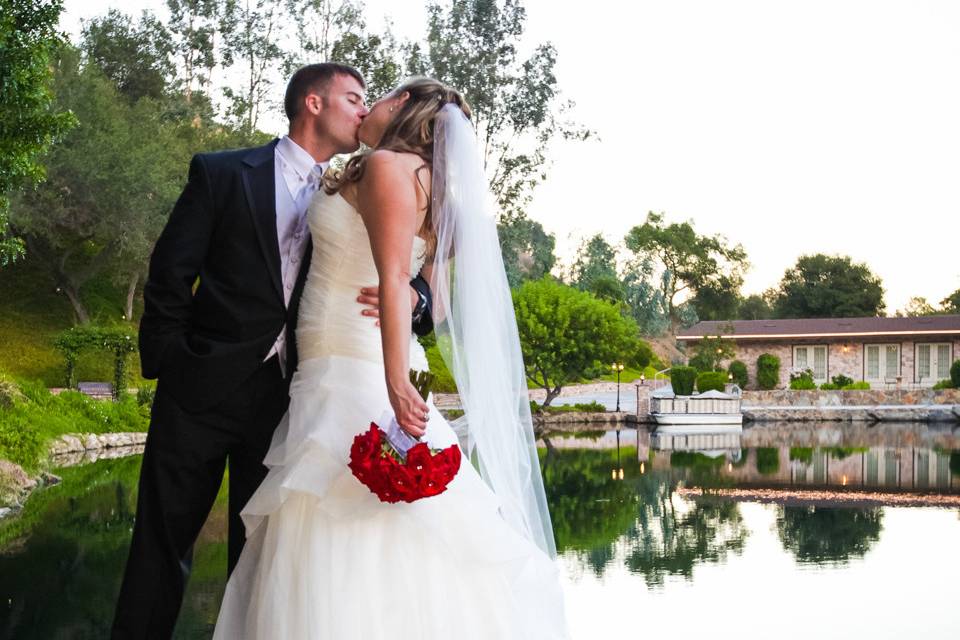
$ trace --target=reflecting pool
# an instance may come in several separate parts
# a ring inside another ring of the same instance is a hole
[[[843,638],[960,637],[954,612],[960,563],[960,433],[953,428],[918,425],[864,427],[822,424],[751,427],[735,438],[659,437],[644,430],[598,431],[573,436],[554,433],[540,452],[567,597],[568,616],[575,638],[642,637],[656,632],[666,637],[757,638]],[[139,456],[57,469],[64,482],[33,495],[20,515],[0,521],[0,638],[106,638],[132,524]],[[226,496],[221,495],[196,547],[194,567],[176,638],[209,638],[222,594],[226,557]]]

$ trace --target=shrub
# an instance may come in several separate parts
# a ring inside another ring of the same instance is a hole
[[[758,472],[762,475],[771,475],[776,474],[779,470],[779,453],[777,448],[771,447],[762,447],[756,449],[756,467]]]
[[[732,375],[734,384],[735,383],[742,389],[747,387],[749,381],[747,365],[743,361],[735,360],[729,364],[728,373]]]
[[[790,389],[795,390],[815,390],[817,387],[813,379],[813,374],[811,370],[808,369],[803,371],[795,373],[791,373]]]
[[[960,388],[960,360],[957,360],[952,363],[950,370],[950,378],[954,387],[956,388]]]
[[[671,368],[671,382],[673,390],[676,395],[690,395],[693,393],[697,372],[695,368],[687,366],[680,366]]]
[[[837,385],[831,382],[832,383],[824,383],[819,386],[820,390],[837,390],[841,388]]]
[[[939,381],[932,386],[933,390],[938,390],[954,388],[953,382],[949,379],[945,379]]]
[[[727,374],[721,371],[719,372],[703,372],[696,376],[696,388],[700,393],[710,390],[724,391],[727,378]]]
[[[832,384],[836,386],[836,388],[843,388],[850,385],[854,383],[854,379],[842,374],[834,376],[831,379]]]
[[[145,383],[137,388],[136,400],[138,405],[147,407],[151,407],[155,398],[156,390],[155,384],[152,385]]]
[[[775,389],[779,382],[779,377],[780,361],[778,357],[768,353],[764,353],[759,356],[757,360],[757,382],[760,389],[766,390]]]
[[[860,382],[855,382],[842,388],[842,390],[868,390],[871,388],[869,383],[865,381],[858,381]]]

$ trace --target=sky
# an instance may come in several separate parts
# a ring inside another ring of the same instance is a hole
[[[598,134],[592,141],[554,143],[547,180],[536,189],[528,214],[556,236],[558,258],[569,264],[581,240],[598,232],[615,245],[651,211],[664,213],[668,221],[691,221],[700,233],[723,235],[745,247],[752,266],[745,276],[744,293],[758,293],[776,284],[801,254],[843,254],[865,263],[883,280],[888,314],[904,306],[911,296],[922,296],[935,303],[960,287],[960,81],[960,2],[945,0],[643,0],[559,4],[548,0],[527,0],[526,48],[550,40],[558,50],[556,73],[563,97],[576,102],[572,117]],[[367,15],[372,28],[389,18],[399,37],[422,37],[426,14],[422,0],[367,0]],[[134,14],[145,8],[164,16],[164,0],[66,0],[62,28],[78,34],[80,21],[103,13],[112,6]],[[281,113],[269,121],[282,133]]]

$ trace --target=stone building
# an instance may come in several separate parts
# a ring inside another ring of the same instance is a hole
[[[833,376],[842,374],[856,381],[868,381],[873,389],[930,387],[940,380],[949,378],[950,365],[960,357],[960,314],[904,318],[872,317],[803,319],[704,321],[679,332],[676,338],[692,355],[698,342],[706,338],[721,336],[736,343],[736,358],[747,364],[750,381],[747,388],[756,388],[756,363],[759,355],[769,353],[780,358],[780,387],[789,386],[791,372],[810,369],[817,384],[828,383]]]

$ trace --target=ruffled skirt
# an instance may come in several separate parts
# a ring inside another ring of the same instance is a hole
[[[568,637],[556,563],[506,524],[499,514],[497,499],[466,459],[445,493],[411,503],[383,504],[346,468],[353,439],[389,408],[381,364],[352,358],[331,356],[303,361],[293,379],[289,412],[277,430],[265,462],[270,473],[242,512],[249,537],[238,565],[228,583],[214,639],[448,640],[555,639]],[[458,442],[455,433],[431,403],[426,438],[431,447],[442,448]]]

